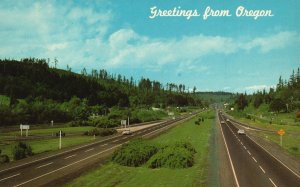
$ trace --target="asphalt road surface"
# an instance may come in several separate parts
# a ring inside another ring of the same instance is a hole
[[[130,135],[117,135],[104,140],[86,145],[50,156],[34,159],[26,163],[21,163],[19,164],[13,163],[4,168],[0,168],[0,186],[6,187],[7,186],[55,186],[60,185],[81,174],[85,171],[98,164],[110,155],[114,150],[130,140],[137,137],[147,137],[154,136],[165,131],[179,123],[180,121],[188,119],[190,117],[185,117],[183,118],[159,123],[156,125],[137,131]]]
[[[236,186],[245,187],[300,187],[300,176],[286,166],[274,156],[270,154],[253,140],[246,135],[240,135],[237,133],[238,129],[236,126],[229,121],[225,120],[228,119],[219,112],[219,119],[223,137],[227,147],[228,155],[231,161],[231,167],[233,171],[235,180]]]

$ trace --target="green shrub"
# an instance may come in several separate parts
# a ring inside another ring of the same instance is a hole
[[[7,163],[10,161],[8,156],[6,155],[0,155],[0,164]]]
[[[136,167],[142,165],[148,161],[152,155],[154,155],[157,151],[157,147],[149,142],[144,140],[139,139],[129,143],[130,144],[125,144],[119,149],[113,153],[112,157],[112,161],[124,166],[132,166]]]
[[[99,131],[99,135],[102,136],[107,136],[112,135],[117,133],[117,130],[115,129],[108,128],[106,129],[100,129]]]
[[[14,160],[18,160],[28,157],[26,156],[30,156],[33,155],[32,148],[27,144],[23,142],[19,142],[18,144],[13,147],[12,152]]]
[[[148,167],[153,168],[165,167],[166,168],[185,168],[193,166],[194,162],[194,155],[196,152],[195,150],[190,143],[186,142],[178,142],[173,145],[169,145],[162,148],[153,156],[151,158],[147,163]]]
[[[112,135],[118,132],[116,131],[118,130],[109,128],[101,129],[95,128],[89,131],[84,132],[84,135],[91,136],[107,136]]]

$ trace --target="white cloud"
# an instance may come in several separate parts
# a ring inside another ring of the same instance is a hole
[[[249,42],[244,46],[245,49],[250,50],[254,48],[259,48],[262,53],[266,53],[272,50],[277,49],[283,48],[292,43],[300,41],[300,37],[298,33],[294,32],[293,32],[283,31],[285,32],[280,32],[276,34],[270,36],[264,37],[260,37],[256,38]]]
[[[69,2],[72,6],[60,6],[51,1],[41,1],[39,2],[33,1],[30,5],[20,1],[12,4],[8,1],[0,6],[0,23],[1,27],[0,32],[0,58],[10,57],[11,58],[21,58],[30,56],[42,58],[58,58],[60,66],[64,68],[67,64],[74,68],[79,69],[80,67],[97,68],[101,64],[101,68],[128,67],[138,67],[153,71],[158,71],[163,68],[171,66],[176,68],[177,73],[184,71],[206,72],[210,68],[206,65],[202,64],[203,58],[212,55],[227,55],[237,53],[241,51],[249,51],[255,49],[263,53],[266,53],[276,49],[284,48],[294,42],[300,43],[300,37],[298,33],[292,32],[281,32],[268,36],[249,39],[245,41],[238,40],[233,37],[198,35],[167,39],[159,38],[151,38],[147,36],[143,36],[130,28],[122,28],[113,32],[109,32],[110,24],[113,19],[113,13],[109,10],[97,10],[91,6],[80,7]]]
[[[252,93],[256,91],[261,91],[265,89],[266,90],[267,90],[271,88],[275,88],[275,85],[251,85],[253,86],[248,86],[243,89],[247,91],[245,92],[250,92]]]

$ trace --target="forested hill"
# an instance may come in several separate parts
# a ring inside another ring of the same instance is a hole
[[[210,104],[215,103],[234,102],[234,100],[236,96],[235,94],[228,92],[219,91],[217,92],[198,92],[196,93],[199,97],[203,101]]]
[[[117,106],[125,107],[145,105],[150,106],[172,105],[176,106],[201,105],[201,101],[177,88],[183,85],[178,86],[174,84],[167,84],[167,88],[164,88],[160,82],[142,78],[137,84],[132,78],[128,79],[120,75],[115,76],[111,75],[105,70],[93,70],[89,75],[84,68],[81,74],[77,74],[70,71],[61,70],[49,67],[45,60],[37,59],[24,59],[20,61],[12,60],[0,60],[0,94],[9,96],[13,105],[16,99],[42,97],[40,98],[50,99],[61,102],[70,100],[74,96],[87,99],[89,105],[104,105],[108,107]]]
[[[52,120],[59,122],[86,120],[91,114],[99,114],[106,115],[110,108],[115,107],[126,109],[135,110],[135,108],[143,108],[147,109],[152,107],[163,108],[170,106],[178,107],[183,106],[198,106],[203,107],[201,100],[197,97],[195,93],[188,93],[185,88],[185,85],[168,84],[164,87],[160,82],[142,78],[136,82],[132,77],[129,79],[120,75],[111,75],[105,70],[92,70],[89,74],[84,67],[81,74],[73,73],[70,68],[63,70],[55,68],[49,66],[46,60],[30,58],[19,60],[0,60],[0,124],[5,125],[23,123],[21,122],[34,123],[41,123],[48,122]]]

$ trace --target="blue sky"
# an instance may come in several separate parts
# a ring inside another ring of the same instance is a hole
[[[66,69],[67,65],[71,67],[72,71],[79,72],[85,67],[89,71],[93,69],[106,69],[110,72],[120,74],[137,79],[143,76],[166,84],[168,82],[185,84],[189,88],[196,86],[198,91],[211,91],[252,92],[259,89],[275,86],[280,75],[287,80],[293,69],[300,67],[300,14],[296,12],[300,7],[300,1],[296,0],[183,0],[137,0],[61,1],[7,1],[0,1],[0,58],[11,58],[18,59],[27,57],[50,58],[52,62],[56,57],[59,62],[58,67]],[[150,8],[155,6],[160,9],[171,9],[180,7],[182,10],[195,9],[200,13],[200,17],[192,17],[188,20],[184,17],[158,17],[150,19]],[[273,17],[261,17],[255,20],[251,17],[235,17],[235,11],[238,6],[243,6],[247,9],[272,10]],[[230,10],[232,17],[210,17],[204,21],[201,16],[208,5],[215,10]]]

